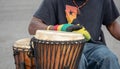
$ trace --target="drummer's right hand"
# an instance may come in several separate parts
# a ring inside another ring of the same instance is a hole
[[[83,25],[82,28],[78,30],[72,32],[83,34],[83,35],[88,42],[91,38],[91,35],[90,34]]]
[[[53,26],[54,30],[59,31],[63,31],[70,32],[81,29],[82,27],[77,25],[71,24],[60,24],[62,25],[57,25]]]

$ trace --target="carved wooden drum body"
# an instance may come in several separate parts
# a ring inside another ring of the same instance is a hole
[[[29,45],[31,39],[29,38],[26,38],[18,40],[14,43],[13,50],[14,57],[16,68],[17,69],[35,69],[35,65],[34,61],[35,61],[34,57],[28,55],[29,53],[30,46]]]
[[[85,40],[83,36],[84,35],[74,33],[66,32],[51,31],[39,30],[35,33],[37,34],[32,39],[32,44],[33,42],[32,48],[34,49],[34,53],[36,66],[37,69],[76,69],[78,68],[78,64],[80,60],[81,54],[84,46]]]

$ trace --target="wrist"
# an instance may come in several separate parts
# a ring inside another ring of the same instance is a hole
[[[46,27],[48,28],[45,30],[54,30],[54,26],[50,25]]]
[[[56,25],[54,26],[54,30],[59,31],[63,31],[70,32],[66,29],[69,27],[73,25],[71,24],[62,24],[60,25]]]

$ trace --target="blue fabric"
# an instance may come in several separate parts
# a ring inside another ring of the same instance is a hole
[[[86,43],[84,48],[83,52],[79,66],[79,69],[120,69],[120,65],[119,65],[117,57],[106,47],[108,46],[96,44],[90,43]]]

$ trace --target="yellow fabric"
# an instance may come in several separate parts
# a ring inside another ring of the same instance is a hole
[[[71,24],[72,23],[75,18],[76,20],[77,14],[77,8],[73,6],[67,5],[66,6],[66,11],[65,9],[66,14],[66,17],[69,24]]]
[[[83,34],[83,35],[86,39],[88,42],[91,38],[91,36],[89,32],[83,27],[82,29],[75,31],[72,32],[79,33]]]
[[[59,31],[61,31],[61,29],[63,25],[59,25],[57,29]]]

